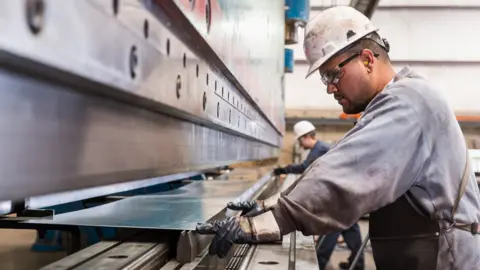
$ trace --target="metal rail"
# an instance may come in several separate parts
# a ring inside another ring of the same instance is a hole
[[[159,239],[158,234],[154,234],[150,232],[138,235],[127,241],[118,242],[114,241],[100,242],[73,255],[41,268],[41,270],[57,270],[61,269],[76,270],[99,269],[116,269],[129,270],[158,269],[164,265],[168,260],[169,247],[164,241],[164,239]]]

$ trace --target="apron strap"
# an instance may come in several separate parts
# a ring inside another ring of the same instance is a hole
[[[459,203],[466,189],[470,174],[469,175],[470,169],[470,162],[471,162],[469,157],[468,148],[466,148],[466,162],[463,174],[458,193],[453,206],[452,209],[452,214],[451,212],[453,223],[453,227],[466,231],[470,232],[473,234],[480,234],[480,228],[479,224],[475,222],[471,224],[457,224],[454,219],[454,215],[456,212],[458,208]]]
[[[454,216],[458,208],[459,203],[466,189],[470,174],[469,175],[470,167],[470,160],[468,150],[468,148],[466,148],[466,162],[463,173],[462,180],[460,184],[459,190],[453,206],[451,214],[452,216],[452,220],[454,220]]]

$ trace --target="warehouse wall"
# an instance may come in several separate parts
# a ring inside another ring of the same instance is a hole
[[[478,46],[480,38],[475,32],[476,25],[480,25],[480,0],[415,0],[381,0],[372,20],[380,29],[379,33],[390,41],[391,49],[390,56],[396,69],[409,65],[436,85],[457,114],[464,115],[480,115],[480,92],[477,88],[477,82],[480,71],[480,50]],[[303,43],[292,46],[295,50],[295,63],[294,74],[286,74],[286,93],[285,104],[288,116],[303,111],[307,114],[314,114],[318,116],[337,115],[341,114],[341,108],[333,98],[326,94],[326,88],[315,73],[309,79],[304,78],[308,67],[303,51]],[[311,0],[311,18],[319,13],[321,9],[333,4],[342,5],[348,5],[350,0]],[[480,148],[479,128],[462,127],[470,147]],[[285,149],[292,149],[293,142],[285,140]],[[339,135],[338,131],[331,136],[327,134],[321,135],[330,138]],[[299,35],[303,38],[303,31]]]

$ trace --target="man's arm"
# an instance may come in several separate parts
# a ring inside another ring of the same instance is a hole
[[[216,234],[210,246],[210,254],[225,255],[233,243],[262,243],[280,240],[281,236],[297,230],[306,235],[324,234],[347,229],[363,215],[376,210],[394,201],[408,190],[420,178],[432,148],[424,137],[419,117],[411,107],[397,97],[382,93],[370,103],[365,114],[358,123],[345,137],[341,142],[307,168],[303,175],[284,191],[276,204],[268,211],[253,217],[237,216],[223,221],[198,224],[196,230],[200,234]]]
[[[393,202],[402,195],[415,183],[429,155],[429,146],[424,138],[419,118],[416,112],[407,104],[397,97],[385,94],[380,94],[369,107],[364,117],[346,136],[339,144],[315,162],[289,192],[284,194],[273,207],[272,211],[283,235],[298,230],[308,235],[315,234],[322,234],[347,229],[363,215]]]
[[[328,148],[324,147],[320,148],[314,148],[312,149],[307,157],[302,163],[289,165],[284,168],[286,173],[289,174],[301,174],[317,159],[323,155],[328,151]]]

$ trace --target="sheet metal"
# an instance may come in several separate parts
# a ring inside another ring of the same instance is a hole
[[[104,186],[77,190],[32,197],[26,199],[25,204],[26,208],[37,209],[83,200],[91,198],[104,196],[142,188],[169,182],[185,179],[201,174],[201,172],[190,172],[186,173],[177,174],[130,182]],[[13,210],[12,205],[13,201],[4,201],[0,203],[0,214],[10,214]]]
[[[235,180],[228,181],[201,181],[193,183],[174,191],[160,193],[157,195],[145,195],[128,198],[96,207],[68,213],[56,215],[50,220],[30,220],[25,223],[42,224],[71,225],[151,229],[194,230],[197,222],[202,222],[207,220],[219,213],[225,207],[228,202],[234,200],[243,194],[246,190],[254,185],[255,181]]]

